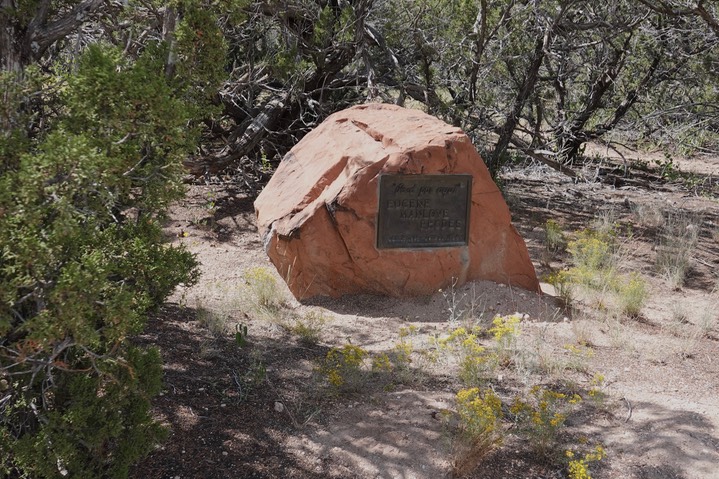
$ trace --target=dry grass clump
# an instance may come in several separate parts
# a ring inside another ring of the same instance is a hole
[[[640,204],[633,207],[633,215],[637,224],[643,227],[653,229],[657,229],[663,226],[666,220],[664,215],[661,209],[655,205]]]
[[[606,310],[611,307],[616,307],[620,313],[630,317],[638,317],[649,295],[645,280],[637,273],[626,275],[620,272],[621,250],[617,239],[618,235],[615,230],[607,226],[608,219],[604,218],[596,222],[599,229],[588,229],[578,232],[575,239],[568,244],[568,251],[571,256],[572,267],[567,270],[555,271],[546,278],[555,288],[560,298],[569,306],[579,290],[592,297],[596,297],[597,307]]]
[[[287,300],[278,285],[276,278],[267,268],[261,267],[254,267],[247,270],[243,276],[246,285],[246,289],[249,294],[249,300],[257,310],[266,313],[273,313],[278,311],[287,304]]]
[[[567,239],[561,226],[557,221],[550,219],[546,221],[544,228],[544,242],[543,261],[548,264],[553,259],[564,252],[567,246]]]
[[[617,293],[617,297],[621,311],[628,316],[634,318],[639,316],[642,308],[648,298],[649,294],[646,282],[637,273],[632,273],[629,277],[619,281],[619,283],[616,288]]]
[[[698,216],[681,213],[671,213],[667,215],[666,221],[659,234],[657,240],[655,264],[658,272],[675,288],[681,287],[691,266],[694,253],[698,244],[701,220]]]
[[[330,318],[321,312],[315,311],[309,311],[301,317],[296,318],[293,322],[288,325],[288,329],[299,337],[300,341],[310,345],[316,344],[320,341],[322,333],[330,319]]]
[[[229,323],[231,322],[231,318],[227,315],[221,312],[214,311],[199,305],[196,308],[196,317],[201,326],[205,327],[214,337],[222,337],[226,335],[229,330]]]

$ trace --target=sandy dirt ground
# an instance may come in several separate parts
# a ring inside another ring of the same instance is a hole
[[[638,318],[614,316],[601,297],[581,295],[566,309],[551,286],[543,283],[544,295],[482,281],[440,291],[429,297],[399,299],[363,296],[316,300],[302,304],[293,299],[265,255],[254,225],[252,200],[231,184],[191,185],[187,199],[173,208],[166,230],[170,242],[185,245],[200,260],[202,275],[199,285],[178,291],[137,341],[159,347],[165,362],[165,390],[155,401],[155,414],[169,429],[169,439],[131,472],[133,478],[449,478],[463,451],[457,432],[455,395],[463,386],[456,373],[456,359],[439,353],[438,340],[460,325],[489,327],[494,315],[523,315],[512,361],[494,370],[486,382],[504,402],[536,385],[569,385],[584,398],[600,373],[602,402],[585,401],[569,416],[552,455],[538,454],[506,415],[504,444],[463,474],[477,478],[568,478],[566,462],[559,458],[566,448],[603,445],[607,458],[590,465],[592,478],[719,479],[719,203],[716,196],[719,159],[704,158],[680,163],[683,170],[706,174],[687,187],[643,173],[628,177],[602,165],[584,170],[586,180],[575,181],[539,166],[520,166],[505,174],[505,196],[540,277],[567,266],[568,254],[548,254],[543,225],[553,218],[568,234],[608,220],[619,225],[622,271],[639,273],[649,286],[649,299]],[[352,343],[375,356],[392,351],[401,341],[412,341],[410,365],[383,376],[367,373],[356,390],[335,395],[317,371],[329,349]],[[691,219],[699,232],[686,281],[678,288],[656,271],[657,240],[662,221],[680,214]],[[259,267],[273,276],[282,306],[271,315],[256,309],[247,275]],[[323,320],[317,342],[302,341],[291,324],[309,315]],[[246,341],[238,341],[237,333],[247,326]]]

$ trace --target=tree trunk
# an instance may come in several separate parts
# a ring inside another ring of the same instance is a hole
[[[165,75],[167,79],[171,79],[175,76],[177,56],[176,51],[175,32],[177,20],[177,14],[175,9],[170,6],[166,6],[164,11],[163,20],[163,26],[162,35],[163,39],[167,44],[168,50],[165,68]]]
[[[249,123],[237,141],[218,154],[209,156],[189,158],[184,161],[184,165],[189,173],[196,177],[218,174],[237,164],[242,157],[251,153],[274,126],[282,114],[286,111],[289,98],[289,93],[282,98],[275,98],[268,102],[257,116]]]
[[[0,71],[22,72],[26,66],[41,58],[50,46],[75,31],[88,20],[90,16],[99,10],[101,6],[110,6],[108,0],[86,0],[76,5],[71,10],[54,19],[50,14],[51,0],[45,0],[39,1],[34,8],[32,19],[26,24],[21,24],[18,15],[16,4],[13,0],[0,0]]]
[[[497,175],[501,166],[501,157],[506,150],[513,135],[514,130],[519,122],[520,115],[527,101],[534,90],[538,77],[539,70],[543,61],[546,50],[552,36],[552,29],[550,26],[541,37],[537,38],[533,55],[532,60],[525,73],[523,82],[520,91],[517,93],[512,110],[508,114],[503,125],[499,130],[499,138],[495,147],[487,160],[487,165],[493,177]]]
[[[13,20],[16,10],[13,0],[0,0],[0,72],[13,72],[20,73],[22,69],[21,55],[15,33],[16,26]]]

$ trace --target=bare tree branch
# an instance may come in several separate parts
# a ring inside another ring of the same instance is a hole
[[[85,0],[76,6],[69,12],[63,16],[49,23],[46,23],[47,15],[48,1],[43,1],[39,12],[30,24],[34,28],[28,28],[25,38],[25,46],[30,54],[29,60],[33,61],[41,57],[50,46],[55,42],[67,36],[88,20],[89,16],[98,10],[102,6],[111,4],[106,0]]]

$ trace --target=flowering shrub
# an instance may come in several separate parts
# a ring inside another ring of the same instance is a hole
[[[574,298],[574,284],[568,271],[564,270],[555,271],[546,276],[545,281],[554,287],[557,295],[561,299],[565,306],[569,306],[572,302]]]
[[[522,318],[518,313],[513,315],[504,316],[496,316],[493,320],[493,327],[489,329],[489,333],[493,335],[496,342],[504,342],[511,341],[519,335],[520,331],[518,326]]]
[[[454,474],[459,477],[467,474],[488,454],[501,445],[503,437],[501,399],[490,389],[469,388],[458,391],[456,396],[459,425],[462,440],[459,445],[458,454],[453,464]]]
[[[567,368],[579,371],[587,371],[587,360],[594,356],[594,350],[586,345],[578,344],[566,344],[562,347],[567,351],[569,358],[568,362],[566,366]]]
[[[297,318],[294,323],[289,328],[293,333],[297,334],[302,342],[312,345],[317,343],[320,339],[323,328],[330,319],[321,312],[311,311],[305,314],[302,318]]]
[[[362,384],[365,374],[362,368],[364,361],[368,354],[366,350],[354,345],[347,344],[340,348],[332,348],[327,354],[319,368],[319,372],[325,377],[332,388],[337,391],[344,391],[355,390]]]
[[[497,315],[493,320],[493,325],[488,332],[493,336],[495,344],[495,350],[500,363],[506,365],[510,363],[512,354],[516,347],[516,340],[520,333],[519,323],[521,322],[522,316],[519,314],[504,316]]]
[[[559,223],[552,219],[546,221],[544,226],[545,246],[547,250],[551,255],[555,255],[561,252],[566,248],[567,244],[565,236]]]
[[[568,414],[574,405],[580,402],[582,398],[576,394],[570,397],[566,394],[557,392],[538,386],[534,386],[525,400],[518,396],[514,400],[510,410],[516,417],[521,429],[525,431],[531,441],[534,448],[541,454],[546,454],[556,442],[559,434],[564,425]]]
[[[571,255],[573,265],[568,271],[560,271],[552,273],[545,279],[554,286],[560,298],[568,305],[572,299],[574,291],[577,286],[582,286],[587,289],[612,294],[620,311],[630,317],[637,317],[649,295],[645,282],[640,275],[633,273],[627,276],[619,273],[618,268],[618,248],[616,239],[617,233],[613,230],[606,232],[596,231],[587,229],[579,232],[577,239],[569,243],[568,250]]]
[[[581,459],[575,459],[576,455],[575,451],[567,450],[565,453],[566,457],[570,459],[568,465],[568,474],[570,479],[591,479],[591,477],[588,465],[592,462],[597,462],[606,457],[606,453],[602,446],[598,445],[592,452],[585,453]]]
[[[590,382],[590,388],[587,393],[589,400],[593,402],[598,406],[602,404],[605,398],[605,393],[601,391],[605,385],[605,376],[600,373],[595,374]]]
[[[457,410],[460,420],[460,426],[464,435],[472,440],[480,439],[489,445],[495,446],[501,444],[502,439],[501,418],[502,420],[501,399],[490,389],[481,390],[477,387],[461,390],[456,394]]]
[[[487,351],[485,347],[480,344],[478,335],[481,333],[481,329],[477,327],[468,332],[463,326],[452,331],[448,337],[440,340],[440,348],[446,351],[450,351],[455,353],[459,356],[460,378],[466,385],[477,385],[481,384],[486,376],[496,367],[497,359],[495,354]]]
[[[393,360],[394,365],[399,368],[406,368],[411,362],[411,355],[414,349],[412,341],[408,338],[417,332],[417,327],[413,325],[400,328],[399,333],[400,340],[395,345],[392,352]]]
[[[372,372],[390,372],[392,369],[392,365],[389,357],[385,352],[376,356],[372,360]]]
[[[599,273],[615,270],[615,235],[613,232],[607,233],[602,233],[587,229],[579,232],[576,240],[569,243],[568,248],[575,266],[572,272],[580,282],[587,284],[593,284],[604,275]]]
[[[412,342],[407,338],[418,330],[415,326],[402,327],[399,333],[400,339],[390,351],[373,354],[358,346],[347,344],[339,348],[332,348],[321,361],[316,370],[335,392],[345,392],[356,391],[360,388],[371,373],[379,376],[386,372],[380,379],[403,383],[412,380],[415,370],[409,367],[414,349]]]

